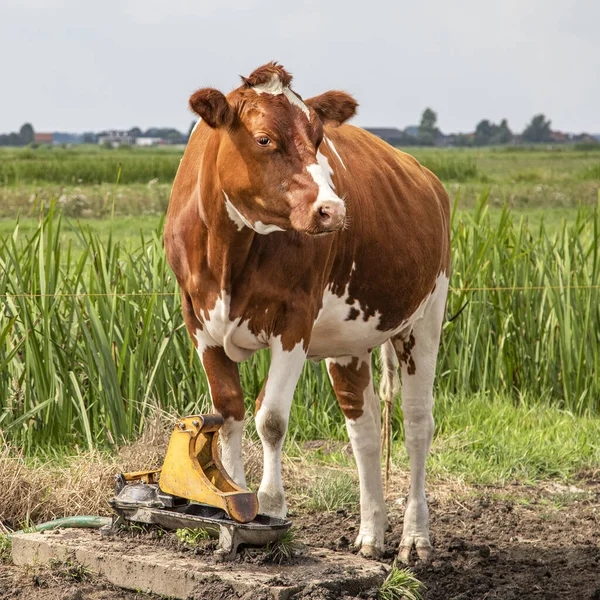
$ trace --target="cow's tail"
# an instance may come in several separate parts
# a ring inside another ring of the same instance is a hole
[[[400,379],[398,371],[399,364],[391,338],[381,346],[381,355],[382,371],[379,392],[380,396],[384,403],[384,408],[382,432],[382,452],[385,452],[385,487],[387,492],[390,472],[391,452],[391,424],[395,398],[398,394],[400,390]]]

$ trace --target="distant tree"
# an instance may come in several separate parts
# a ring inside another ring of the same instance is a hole
[[[97,135],[92,132],[85,132],[83,135],[83,143],[86,144],[93,144],[97,143]]]
[[[24,144],[20,135],[16,133],[13,132],[8,135],[8,145],[11,146],[23,146]]]
[[[34,129],[30,123],[24,123],[20,129],[19,134],[22,141],[23,145],[26,145],[34,142]]]
[[[192,132],[195,127],[197,123],[197,121],[192,121],[188,130],[188,137],[190,137],[192,133]]]
[[[419,133],[418,137],[420,142],[425,145],[433,145],[439,132],[437,128],[437,115],[431,108],[427,108],[423,111],[419,127]]]
[[[136,138],[141,136],[143,134],[142,133],[141,129],[137,127],[133,127],[128,132],[131,136]]]
[[[455,137],[454,145],[458,147],[463,147],[472,146],[473,144],[473,138],[470,136],[466,134],[460,133],[458,133]]]
[[[474,137],[474,144],[478,146],[488,145],[491,139],[494,132],[494,127],[490,121],[486,119],[479,121],[476,127]]]
[[[499,145],[500,144],[506,144],[511,142],[513,138],[513,134],[509,127],[506,119],[503,119],[498,127],[494,125],[494,129],[490,143]]]
[[[522,140],[529,142],[543,142],[551,140],[551,121],[546,119],[543,114],[538,114],[532,118],[531,122],[526,127],[522,134]]]

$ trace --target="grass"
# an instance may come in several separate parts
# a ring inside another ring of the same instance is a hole
[[[311,485],[309,500],[307,504],[307,509],[316,512],[334,512],[339,509],[344,509],[353,510],[359,505],[359,493],[357,480],[346,472],[333,472],[329,472],[317,478]]]
[[[0,565],[7,564],[12,564],[12,538],[6,533],[0,532]]]
[[[0,293],[5,298],[0,320],[0,425],[7,440],[23,446],[28,453],[45,448],[107,448],[139,435],[152,406],[186,415],[210,408],[206,380],[183,324],[179,296],[162,247],[160,226],[130,246],[118,241],[108,225],[100,236],[85,226],[70,226],[53,207],[26,235],[18,228],[0,239]],[[600,271],[600,214],[598,209],[581,208],[574,219],[550,232],[542,222],[534,229],[525,218],[517,218],[506,208],[492,217],[484,196],[474,211],[453,213],[453,268],[448,313],[453,319],[445,324],[436,383],[440,393],[462,398],[487,391],[492,401],[498,394],[533,405],[535,400],[577,415],[598,414],[600,407]],[[290,438],[295,441],[346,437],[344,423],[322,364],[306,363],[291,414]],[[249,413],[268,373],[268,355],[262,351],[241,366],[240,373]]]
[[[283,563],[288,562],[304,548],[304,544],[297,539],[295,528],[291,527],[286,530],[278,540],[269,544],[266,549],[269,560],[281,565]]]
[[[465,484],[496,486],[515,481],[528,483],[555,478],[566,482],[564,493],[558,488],[562,502],[568,500],[569,480],[575,480],[581,473],[597,471],[600,460],[600,419],[569,415],[555,408],[541,406],[535,410],[515,404],[509,397],[503,400],[482,397],[439,398],[436,407],[436,428],[433,447],[428,459],[428,489],[433,492],[452,486],[463,489]],[[159,412],[146,422],[143,435],[136,441],[108,452],[81,448],[68,451],[59,448],[38,456],[29,456],[13,446],[5,445],[0,453],[0,528],[2,522],[14,529],[19,529],[23,523],[38,523],[61,517],[80,514],[110,515],[108,500],[113,494],[114,474],[160,467],[165,455],[169,437],[176,419]],[[283,463],[283,478],[289,507],[295,513],[345,510],[358,511],[358,484],[353,458],[347,457],[342,461],[336,452],[330,454],[305,448],[292,441],[287,441]],[[397,439],[393,448],[392,494],[405,493],[408,488],[408,461],[402,439]],[[258,489],[262,470],[262,454],[259,442],[248,435],[244,445],[246,473],[251,489]],[[130,530],[146,527],[130,523]],[[397,438],[403,438],[401,428]]]
[[[183,152],[183,148],[163,149],[136,149],[132,148],[106,149],[99,150],[95,145],[69,149],[56,147],[45,147],[4,150],[0,152],[0,181],[5,186],[20,186],[26,184],[55,183],[63,184],[92,184],[121,182],[125,184],[132,183],[146,183],[152,180],[169,183],[173,180]]]
[[[175,533],[177,538],[180,542],[190,546],[195,546],[202,545],[206,541],[212,539],[209,533],[206,529],[198,528],[180,528],[182,529],[177,529]]]
[[[584,470],[597,468],[600,463],[600,420],[597,416],[579,417],[571,413],[530,398],[515,399],[505,396],[486,394],[472,394],[468,396],[441,395],[437,397],[434,411],[436,433],[428,468],[432,476],[444,478],[459,478],[471,484],[503,484],[514,480],[530,482],[551,478],[567,479]],[[408,458],[402,442],[403,436],[400,414],[396,414],[395,429],[397,440],[393,450],[395,468],[408,468]]]
[[[418,580],[412,571],[408,568],[398,568],[395,562],[389,574],[380,587],[377,594],[378,600],[422,600],[422,593],[425,589],[424,584]]]
[[[183,151],[182,147],[158,148],[132,148],[111,150],[86,145],[76,148],[42,147],[36,148],[0,149],[0,217],[14,217],[18,213],[29,214],[36,202],[48,206],[52,198],[61,198],[64,212],[70,216],[86,218],[104,216],[115,199],[115,215],[162,214],[167,207],[171,184]],[[513,208],[576,207],[580,204],[595,204],[600,186],[600,168],[599,153],[596,147],[546,146],[527,148],[510,146],[497,148],[409,148],[405,149],[440,177],[453,197],[460,189],[461,207],[466,208],[475,206],[479,196],[487,189],[491,206],[499,207],[506,203]]]

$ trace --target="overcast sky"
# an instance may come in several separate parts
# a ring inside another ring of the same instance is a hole
[[[422,0],[416,3],[399,0],[303,0],[270,2],[257,0],[0,0],[0,132],[15,131],[26,121],[32,122],[36,131],[77,131],[172,125],[186,131],[193,117],[187,108],[187,98],[196,88],[211,86],[227,92],[239,85],[239,76],[270,60],[277,60],[294,74],[294,89],[306,98],[329,89],[343,89],[353,94],[361,105],[354,123],[363,126],[404,126],[417,123],[426,105],[436,110],[441,131],[472,131],[479,120],[507,118],[512,129],[519,132],[534,113],[545,112],[555,130],[600,132],[600,0]]]

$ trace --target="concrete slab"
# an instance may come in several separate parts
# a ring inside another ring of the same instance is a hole
[[[113,584],[128,589],[158,594],[184,600],[191,598],[208,599],[212,597],[224,598],[228,590],[235,594],[259,598],[270,597],[276,600],[285,600],[296,594],[300,596],[320,588],[330,591],[337,597],[347,594],[355,594],[382,584],[388,569],[382,564],[348,553],[338,553],[325,549],[310,549],[292,565],[261,565],[240,562],[218,563],[211,557],[196,556],[151,544],[141,543],[137,540],[101,537],[97,531],[68,529],[15,535],[12,544],[13,563],[20,566],[49,563],[53,560],[73,560],[105,578]]]

